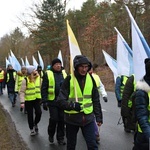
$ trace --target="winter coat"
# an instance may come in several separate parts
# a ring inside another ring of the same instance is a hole
[[[4,84],[7,85],[7,89],[8,93],[15,93],[15,80],[14,73],[17,72],[13,69],[9,69],[11,70],[7,70],[6,75],[5,73]],[[9,79],[8,81],[8,77],[9,75]],[[4,87],[5,87],[5,86],[4,85]]]
[[[143,133],[141,133],[143,137],[141,138],[145,139],[145,142],[149,142],[150,134],[150,122],[148,121],[150,116],[150,110],[148,110],[149,100],[148,92],[150,92],[150,87],[144,80],[144,79],[142,80],[137,82],[136,90],[137,89],[135,96],[135,114],[139,125],[140,125],[142,132]]]
[[[67,123],[79,126],[83,126],[93,121],[96,116],[96,122],[101,122],[102,124],[103,120],[101,106],[99,99],[99,92],[98,92],[96,84],[92,76],[91,76],[93,83],[92,95],[93,109],[93,113],[89,114],[85,114],[82,112],[75,114],[69,114],[65,113],[65,120]],[[60,90],[59,97],[58,95],[57,102],[59,107],[65,110],[67,110],[69,103],[68,101],[70,92],[70,82],[71,76],[69,75],[64,81]],[[78,82],[82,92],[83,93],[84,88],[83,83],[85,83],[85,76],[81,76],[76,72],[75,71],[75,76]]]
[[[62,70],[58,72],[54,71],[52,67],[51,70],[54,74],[55,84],[55,97],[53,101],[48,101],[48,89],[50,85],[49,86],[49,81],[48,77],[47,72],[44,74],[43,79],[41,90],[42,100],[42,102],[46,102],[50,104],[48,105],[55,105],[53,106],[57,105],[55,101],[56,100],[59,93],[60,88],[64,80],[63,73],[62,75]]]
[[[132,98],[132,97],[135,90],[134,75],[133,75],[129,77],[125,85],[122,97],[121,113],[121,116],[125,117],[129,117],[127,116],[131,114],[128,112],[133,111],[131,109],[133,108],[129,108],[128,105],[128,101],[133,99]]]

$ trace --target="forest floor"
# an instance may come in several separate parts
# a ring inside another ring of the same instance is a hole
[[[28,150],[27,146],[18,133],[15,127],[15,125],[11,119],[10,115],[6,112],[1,104],[0,105],[0,150]],[[106,91],[114,91],[114,80],[112,72],[109,68],[108,66],[101,66],[99,71],[98,74],[100,76],[101,80],[105,87]]]

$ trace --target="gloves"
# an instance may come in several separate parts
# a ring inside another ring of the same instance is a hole
[[[70,110],[80,111],[81,109],[81,104],[77,102],[70,102],[69,105]]]
[[[47,103],[43,103],[43,108],[46,112],[48,110],[48,106]]]
[[[103,97],[104,102],[108,102],[108,101],[107,97]]]

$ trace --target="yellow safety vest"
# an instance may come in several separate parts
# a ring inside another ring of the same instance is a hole
[[[4,72],[3,69],[0,73],[0,80],[4,79]]]
[[[122,83],[121,88],[120,86],[120,91],[121,97],[122,99],[122,96],[125,84],[126,84],[128,78],[125,76],[123,76]]]
[[[128,107],[131,108],[132,106],[132,100],[128,100]],[[136,90],[136,86],[135,77],[134,78],[133,84],[134,88],[134,92]],[[133,76],[134,76],[134,75],[133,74]],[[131,96],[132,98],[132,95]]]
[[[47,72],[48,79],[49,81],[48,94],[48,100],[52,100],[50,101],[54,100],[55,96],[55,81],[53,72],[50,70],[45,71]],[[62,72],[64,79],[65,79],[67,75],[65,71],[62,71]]]
[[[96,74],[92,73],[92,75],[96,83],[97,88],[100,94],[100,77]]]
[[[26,85],[27,87],[25,93],[25,101],[30,101],[38,99],[36,98],[41,99],[40,83],[40,76],[38,76],[35,81],[35,84],[34,82],[30,82],[27,76],[26,80],[27,78],[26,82],[27,81]]]
[[[87,73],[86,77],[85,84],[83,92],[83,95],[81,90],[79,84],[76,78],[72,75],[71,74],[70,85],[70,89],[69,100],[67,101],[72,102],[70,101],[75,102],[76,100],[76,96],[77,94],[78,102],[81,103],[82,110],[79,112],[84,112],[85,114],[89,114],[93,112],[92,94],[93,84],[93,82],[91,76]],[[65,113],[74,114],[79,113],[78,111],[72,110],[69,111],[65,110]],[[76,94],[75,92],[76,89]]]
[[[15,81],[16,78],[16,72],[13,72],[13,77]],[[9,82],[10,76],[9,78],[9,73],[7,73],[7,82]]]
[[[148,92],[149,102],[148,108],[147,108],[150,113],[150,92]],[[138,132],[142,133],[142,130],[139,124],[138,125]],[[148,121],[150,124],[150,114],[149,117]]]

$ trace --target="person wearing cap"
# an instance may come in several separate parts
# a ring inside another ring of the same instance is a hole
[[[48,129],[49,140],[50,144],[53,144],[54,142],[54,136],[56,132],[56,138],[59,145],[64,145],[66,144],[64,140],[65,133],[64,132],[64,115],[63,110],[59,108],[57,102],[56,104],[56,100],[58,96],[60,88],[63,82],[67,75],[62,67],[61,60],[57,58],[56,58],[52,60],[50,70],[47,70],[43,78],[42,86],[41,91],[42,96],[43,108],[44,110],[48,110],[49,108],[49,113],[50,115]]]
[[[134,141],[134,145],[133,150],[149,150],[150,140],[150,58],[146,58],[144,62],[145,62],[145,74],[143,78],[139,81],[137,81],[136,86],[136,92],[134,96],[135,98],[135,114],[137,121],[137,130],[135,134]]]
[[[40,77],[35,67],[31,65],[26,67],[27,71],[27,77],[22,80],[22,82],[21,87],[19,92],[21,108],[26,108],[27,114],[28,124],[31,132],[30,135],[33,136],[37,134],[38,132],[38,123],[40,122],[42,113],[40,104],[41,100],[41,96],[40,81]],[[33,114],[34,113],[36,114]]]
[[[4,94],[3,93],[3,85],[5,73],[3,69],[0,67],[0,95]]]
[[[39,65],[37,67],[38,74],[39,74],[42,79],[44,75],[44,70],[43,72],[42,67],[43,66]]]
[[[85,141],[86,141],[87,149],[92,150],[92,149],[97,150],[98,150],[98,146],[96,142],[95,129],[95,117],[98,126],[101,126],[103,122],[102,111],[100,102],[99,98],[99,94],[94,78],[88,72],[91,68],[91,63],[86,56],[82,55],[76,55],[73,61],[74,66],[74,70],[75,69],[73,74],[67,76],[62,85],[59,95],[57,99],[57,102],[60,108],[64,110],[64,116],[66,124],[67,149],[68,150],[75,150],[77,141],[77,134],[79,130],[79,128],[81,128]]]
[[[4,79],[4,88],[6,84],[7,85],[7,89],[8,97],[12,105],[12,107],[15,107],[16,99],[17,95],[15,91],[15,86],[16,72],[13,68],[14,67],[10,64],[8,64],[6,73]]]

